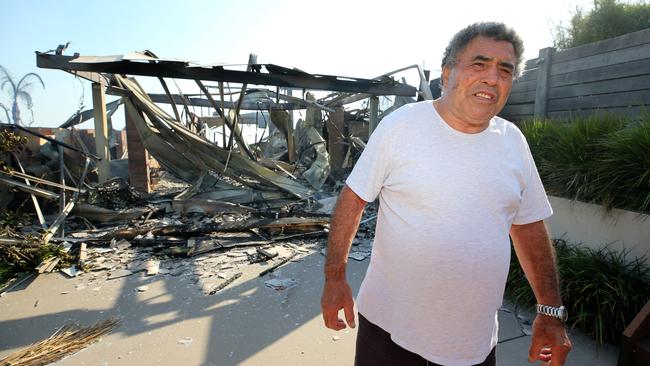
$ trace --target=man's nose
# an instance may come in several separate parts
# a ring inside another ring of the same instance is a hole
[[[499,72],[498,67],[494,66],[488,67],[484,72],[482,81],[488,85],[492,86],[496,85],[497,82],[499,77]]]

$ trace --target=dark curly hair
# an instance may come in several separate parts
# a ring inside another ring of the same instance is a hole
[[[492,39],[496,41],[505,41],[510,42],[513,46],[516,60],[514,74],[516,78],[519,74],[524,49],[522,40],[516,32],[511,28],[502,23],[492,22],[479,22],[470,25],[455,34],[451,40],[444,53],[441,65],[443,69],[445,66],[452,67],[456,64],[458,54],[475,38],[481,36]]]

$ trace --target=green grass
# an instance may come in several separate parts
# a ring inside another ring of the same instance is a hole
[[[627,251],[617,252],[607,247],[597,250],[571,244],[559,239],[554,242],[561,281],[561,292],[563,301],[569,312],[569,325],[574,327],[591,336],[600,342],[618,342],[624,329],[650,298],[650,271],[645,257],[629,260]],[[510,298],[518,304],[532,306],[535,302],[535,297],[513,252],[513,256],[507,283],[507,292]]]
[[[574,119],[567,122],[532,120],[522,123],[521,129],[528,141],[546,190],[549,194],[581,201],[602,204],[607,210],[618,208],[646,213],[650,213],[650,113],[638,121],[628,121],[620,117],[605,115]]]

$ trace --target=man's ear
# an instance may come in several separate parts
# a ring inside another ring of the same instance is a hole
[[[451,71],[451,69],[449,66],[445,65],[444,67],[443,65],[441,76],[442,86],[445,87],[447,86],[447,83],[449,75]]]

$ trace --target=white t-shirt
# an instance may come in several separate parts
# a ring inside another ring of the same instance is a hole
[[[374,132],[346,183],[362,199],[370,203],[378,196],[380,201],[374,245],[370,264],[358,295],[358,309],[368,320],[389,332],[394,343],[435,363],[447,365],[473,365],[483,361],[497,342],[497,312],[501,305],[510,261],[509,230],[512,224],[524,224],[546,219],[552,211],[524,137],[517,127],[502,118],[494,117],[486,130],[476,134],[466,134],[453,129],[443,121],[430,101],[405,105],[386,117]]]

